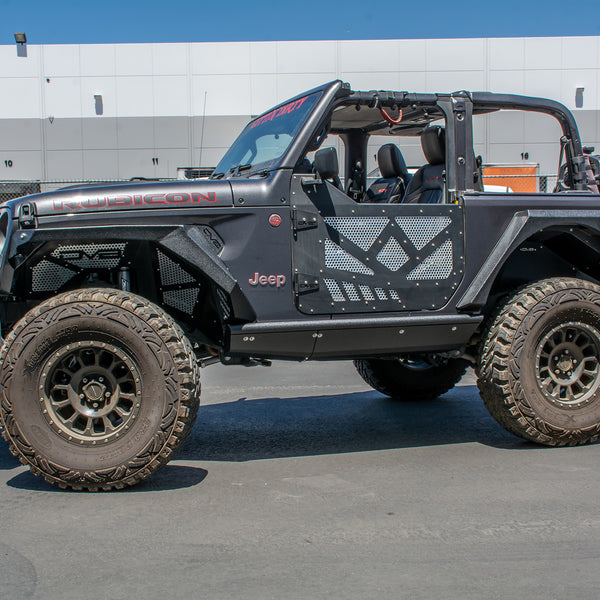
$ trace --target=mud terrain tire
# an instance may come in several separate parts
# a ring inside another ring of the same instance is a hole
[[[461,359],[451,359],[441,362],[435,362],[425,359],[412,359],[406,358],[397,360],[365,359],[355,360],[354,365],[365,382],[378,391],[396,399],[424,401],[433,399],[452,389],[465,373],[469,363]]]
[[[191,430],[199,404],[199,369],[192,348],[177,324],[157,306],[131,293],[106,289],[85,289],[62,294],[45,301],[27,313],[8,336],[0,353],[0,421],[11,450],[32,472],[59,486],[93,491],[120,488],[138,483],[156,471],[172,458]]]
[[[500,311],[489,329],[481,350],[478,369],[478,386],[486,407],[499,424],[512,433],[527,440],[550,446],[576,446],[596,441],[600,435],[600,286],[583,280],[564,278],[553,278],[536,283],[523,289],[511,298]]]

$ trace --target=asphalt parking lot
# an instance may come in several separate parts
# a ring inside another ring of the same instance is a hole
[[[80,600],[141,598],[272,599],[505,599],[598,598],[600,546],[600,445],[565,449],[540,448],[515,438],[496,425],[481,403],[471,373],[455,389],[432,403],[394,402],[367,388],[349,363],[278,363],[269,369],[213,366],[204,371],[203,406],[193,432],[179,457],[148,481],[127,491],[95,494],[62,491],[29,474],[0,441],[0,599]]]

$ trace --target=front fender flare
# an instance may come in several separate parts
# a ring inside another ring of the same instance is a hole
[[[9,257],[19,254],[21,246],[32,243],[63,242],[88,244],[96,242],[101,243],[111,240],[132,241],[136,240],[156,243],[158,247],[163,247],[194,270],[199,271],[209,280],[230,296],[234,317],[244,321],[251,321],[255,319],[255,314],[238,283],[218,254],[218,249],[213,246],[198,225],[187,225],[117,226],[101,226],[79,227],[71,232],[67,229],[47,228],[26,230],[12,236]]]

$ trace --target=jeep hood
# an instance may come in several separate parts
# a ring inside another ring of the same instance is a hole
[[[12,207],[14,214],[19,214],[20,206],[26,203],[33,205],[34,214],[38,216],[123,210],[156,209],[154,210],[199,207],[224,207],[233,205],[233,196],[229,181],[199,180],[194,182],[186,181],[179,181],[121,184],[106,186],[91,186],[71,187],[49,192],[31,195],[8,201],[6,205]]]

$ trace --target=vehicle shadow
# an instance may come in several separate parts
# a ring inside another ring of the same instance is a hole
[[[0,437],[0,470],[10,470],[19,466],[20,466],[19,459],[11,454],[9,450],[9,444]]]
[[[501,449],[521,449],[538,447],[508,433],[497,424],[485,409],[475,386],[461,386],[432,401],[391,400],[374,391],[356,393],[287,398],[239,399],[231,402],[205,405],[201,408],[195,427],[178,458],[187,460],[242,461],[271,458],[356,452],[474,442]]]
[[[199,467],[193,467],[173,464],[169,464],[145,481],[132,487],[108,492],[101,492],[102,494],[140,492],[156,492],[181,489],[193,487],[203,482],[209,471]],[[70,493],[80,493],[72,490],[64,490],[47,482],[43,478],[34,476],[28,471],[24,471],[15,476],[6,483],[9,487],[31,491]]]
[[[476,386],[458,386],[443,396],[431,401],[392,400],[375,391],[287,398],[276,397],[251,399],[242,398],[229,402],[206,404],[202,406],[193,430],[176,459],[188,461],[221,461],[240,462],[263,459],[346,453],[467,443],[477,443],[501,449],[540,448],[508,433],[495,422],[484,407]],[[172,464],[163,468],[146,481],[131,488],[132,493],[180,489],[199,485],[206,477],[208,472],[204,468]],[[26,471],[18,474],[6,483],[9,487],[39,491],[65,492]],[[8,452],[8,444],[0,443],[7,450],[0,452],[0,468],[11,469],[20,465],[19,461]]]

